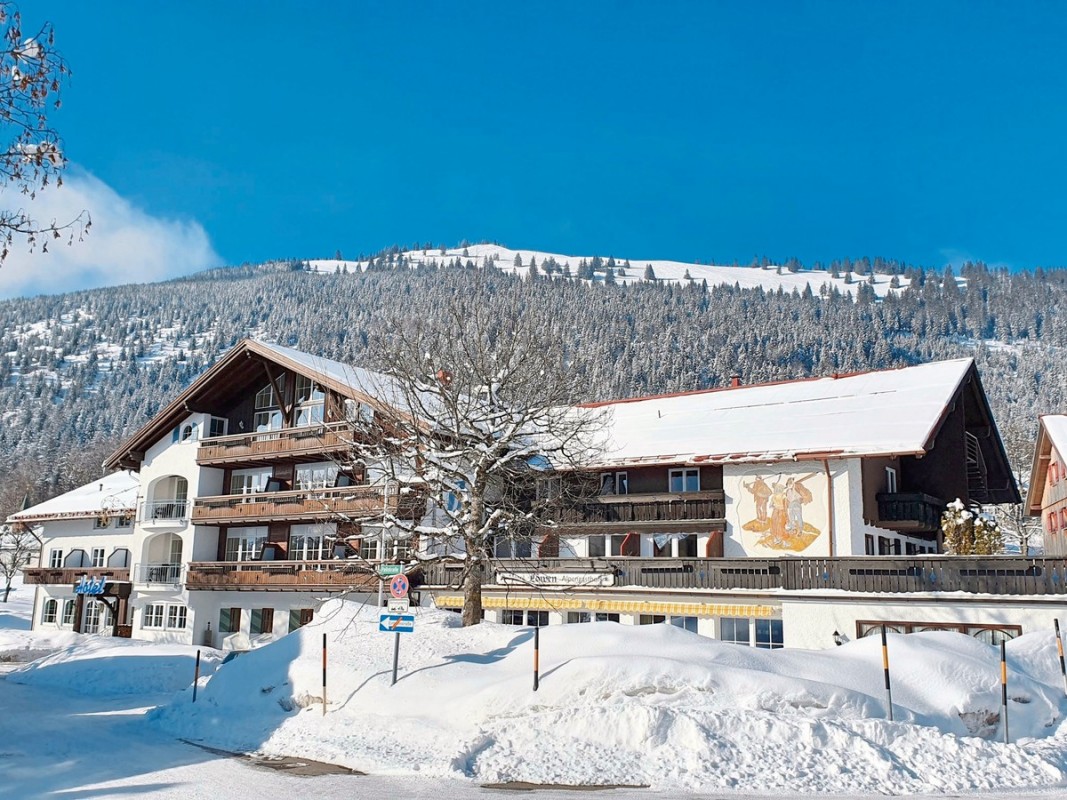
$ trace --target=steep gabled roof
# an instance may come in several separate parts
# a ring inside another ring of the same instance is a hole
[[[307,377],[347,398],[377,406],[396,400],[399,394],[393,382],[387,376],[293,349],[244,338],[202,374],[145,425],[125,441],[103,462],[106,469],[119,467],[136,468],[148,447],[159,440],[191,413],[207,410],[204,401],[253,372],[260,374],[261,364],[265,361]]]
[[[968,376],[978,379],[973,360],[968,358],[888,370],[610,402],[590,405],[612,410],[611,439],[603,464],[731,463],[878,455],[917,455],[927,453]]]
[[[135,510],[139,485],[139,476],[126,470],[113,473],[44,502],[15,513],[7,518],[8,524],[37,522],[56,519],[90,518],[102,515],[133,514]]]
[[[1067,415],[1044,415],[1039,418],[1039,428],[1031,470],[1029,486],[1026,501],[1028,513],[1033,516],[1041,515],[1046,479],[1053,447],[1062,459],[1067,457]]]

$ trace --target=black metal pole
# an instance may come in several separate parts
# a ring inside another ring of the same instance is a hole
[[[195,704],[197,697],[197,690],[200,671],[201,651],[199,648],[196,653],[193,688],[192,701]]]
[[[325,717],[327,704],[327,635],[324,633],[322,637],[322,713]]]
[[[534,658],[533,665],[534,669],[533,684],[533,690],[536,692],[539,688],[539,626],[534,628]]]
[[[392,678],[392,686],[397,682],[399,649],[401,633],[398,631],[394,635],[395,635],[394,644]]]
[[[888,717],[890,721],[894,721],[891,687],[886,630],[884,623],[881,627],[881,642],[883,665],[885,688],[887,700],[888,712]]]
[[[1061,635],[1058,617],[1054,622],[1055,626],[1056,642],[1061,674],[1063,678],[1065,695],[1067,695],[1067,665],[1065,665],[1065,660],[1063,642]]]
[[[1004,739],[1004,743],[1009,743],[1008,710],[1007,676],[1006,655],[1006,650],[1005,641],[1001,641],[1000,645],[1001,659],[1002,708]]]

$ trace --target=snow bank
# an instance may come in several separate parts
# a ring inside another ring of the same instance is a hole
[[[484,782],[522,781],[563,784],[646,784],[659,788],[911,793],[1059,785],[1067,778],[1065,704],[1051,633],[1026,636],[1010,645],[1012,745],[1000,744],[998,653],[995,649],[958,634],[936,633],[891,637],[895,723],[886,719],[879,642],[865,639],[828,651],[763,651],[717,642],[666,625],[634,627],[603,623],[549,627],[541,631],[541,689],[532,692],[532,631],[488,623],[464,630],[448,612],[422,611],[413,634],[401,634],[399,683],[390,686],[393,635],[378,632],[375,610],[331,600],[312,625],[225,665],[208,681],[195,706],[186,693],[149,717],[172,734],[224,748],[303,756],[377,773],[462,777]],[[321,714],[321,649],[323,632],[329,643],[328,715]]]
[[[60,645],[59,649],[10,673],[6,680],[34,686],[55,688],[84,696],[95,695],[153,694],[178,691],[191,686],[195,671],[196,647],[173,644],[158,644],[142,641],[61,633],[36,637],[35,647],[39,652],[48,649],[45,645]],[[202,652],[200,673],[208,677],[221,662],[223,654],[215,649],[200,648]]]

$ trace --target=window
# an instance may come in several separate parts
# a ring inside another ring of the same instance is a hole
[[[605,537],[602,535],[597,535],[588,537],[588,555],[590,558],[597,557],[603,557],[606,555],[605,542]]]
[[[127,528],[131,527],[132,523],[132,515],[126,514],[122,514],[116,517],[116,528]]]
[[[361,559],[368,561],[377,561],[379,558],[379,541],[378,537],[365,537],[360,540],[359,547],[359,554]]]
[[[262,493],[265,489],[266,485],[272,474],[270,469],[260,469],[258,470],[237,470],[232,473],[230,493],[234,495],[241,495]]]
[[[724,617],[719,620],[720,635],[719,636],[720,641],[744,645],[748,646],[751,642],[750,633],[750,621],[746,618],[734,618]]]
[[[952,622],[893,622],[867,621],[860,620],[856,623],[858,637],[879,636],[881,628],[884,625],[888,633],[910,634],[932,631],[952,631],[971,636],[987,644],[998,645],[1002,641],[1009,641],[1022,634],[1021,626],[1013,625],[989,625]]]
[[[530,558],[532,551],[532,545],[529,539],[521,539],[501,538],[496,541],[495,552],[497,558]]]
[[[215,417],[213,416],[209,418],[208,425],[208,437],[220,437],[226,435],[228,427],[228,420],[225,418]]]
[[[315,382],[304,376],[296,376],[296,426],[303,426],[322,423],[324,419],[324,407],[325,393]]]
[[[105,563],[105,548],[101,547],[94,547],[91,551],[91,566],[94,568],[104,567]]]
[[[314,609],[294,609],[289,612],[289,632],[292,632],[306,625],[312,621],[314,614]]]
[[[536,499],[540,501],[550,501],[558,499],[561,495],[562,491],[562,482],[560,477],[551,477],[549,478],[541,478],[536,481]]]
[[[255,397],[255,409],[266,409],[278,407],[279,403],[274,391],[274,385],[269,383],[258,391]],[[279,381],[279,386],[284,386],[284,379]]]
[[[272,384],[268,384],[256,394],[255,400],[254,429],[258,432],[282,429],[282,414],[279,408],[279,403]],[[278,385],[282,385],[281,380]]]
[[[241,628],[241,608],[224,608],[220,609],[219,626],[218,628],[220,633],[230,633],[239,632]]]
[[[197,438],[197,425],[194,423],[189,423],[182,426],[180,440],[182,442],[195,441]]]
[[[600,474],[600,495],[624,495],[628,494],[628,472],[609,472]]]
[[[781,619],[757,619],[755,628],[756,638],[755,644],[757,648],[768,649],[779,649],[784,647],[783,630],[783,624]]]
[[[581,611],[583,612],[568,612],[567,617],[567,624],[588,623],[593,620],[590,612]]]
[[[226,543],[226,561],[248,561],[257,560],[262,553],[263,547],[267,540],[267,528],[264,526],[254,527],[231,528],[228,533]]]
[[[161,629],[164,627],[165,613],[165,608],[164,604],[147,604],[144,608],[143,614],[142,627],[148,629]]]
[[[330,488],[336,486],[339,469],[336,464],[325,462],[296,467],[296,484],[299,489],[306,490]]]
[[[534,611],[532,610],[527,612],[527,619],[526,624],[533,627],[543,627],[549,625],[549,612],[545,611]]]
[[[49,566],[53,569],[59,569],[63,567],[63,553],[62,549],[54,548],[50,550],[49,557]]]
[[[93,529],[105,529],[109,527],[110,519],[106,513],[102,513],[94,517],[93,522]]]
[[[82,628],[82,633],[87,633],[94,634],[99,632],[102,626],[106,628],[111,624],[110,611],[104,604],[97,600],[91,600],[86,604]]]
[[[520,610],[506,609],[502,611],[501,622],[508,625],[521,625],[525,624],[524,616],[524,612]]]
[[[66,600],[63,607],[62,624],[65,625],[73,625],[75,613],[76,604],[74,600]]]
[[[891,543],[888,537],[878,536],[878,555],[887,555],[891,554]]]
[[[886,475],[885,490],[887,494],[894,494],[898,492],[897,471],[894,467],[886,467],[885,470]]]
[[[167,609],[167,618],[166,627],[169,629],[183,629],[186,627],[187,615],[187,608],[182,605],[170,605]]]
[[[696,492],[700,491],[699,469],[694,468],[690,469],[673,469],[669,470],[669,491],[673,493]]]
[[[614,622],[616,623],[620,622],[620,615],[617,613],[595,613],[595,621],[600,622]]]
[[[688,534],[678,538],[678,556],[682,558],[693,558],[697,557],[697,534]]]
[[[293,560],[325,560],[332,557],[332,543],[335,533],[335,526],[327,524],[300,524],[291,526],[288,548],[288,559]]]
[[[864,539],[864,551],[866,555],[875,555],[875,549],[874,536],[871,534],[865,534]]]
[[[617,534],[611,535],[611,556],[640,556],[640,536],[635,533],[630,533],[626,534]]]
[[[666,615],[647,615],[643,614],[639,616],[639,625],[649,625],[658,624],[666,622]]]
[[[54,599],[47,599],[44,604],[41,619],[42,623],[53,624],[56,622],[58,610],[58,601]]]
[[[273,617],[274,611],[271,607],[261,609],[252,609],[250,617],[250,634],[253,635],[267,633],[273,633]]]
[[[672,626],[678,627],[693,633],[697,633],[697,617],[689,616],[671,616],[669,621]]]

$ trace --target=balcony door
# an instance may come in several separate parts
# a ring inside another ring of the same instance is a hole
[[[230,491],[231,495],[252,495],[261,493],[265,490],[266,484],[272,474],[272,470],[268,468],[255,470],[237,470],[232,473]],[[244,502],[253,502],[252,498],[248,497]]]
[[[266,543],[268,530],[266,526],[231,528],[228,533],[226,543],[226,561],[251,561],[259,559]]]

